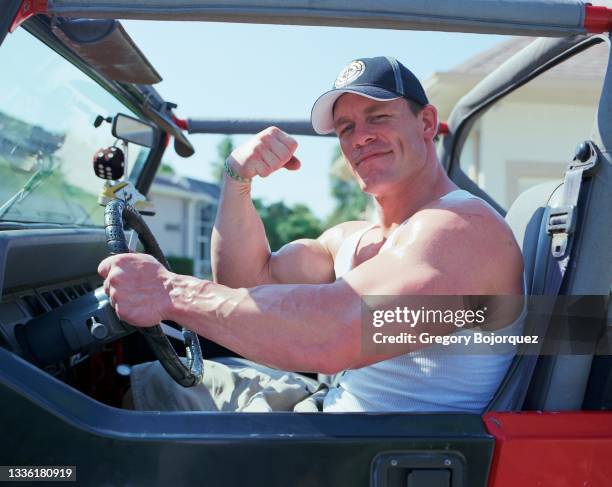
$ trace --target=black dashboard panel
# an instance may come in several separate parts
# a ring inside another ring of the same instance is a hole
[[[104,230],[92,228],[74,229],[50,229],[7,230],[0,232],[0,282],[2,286],[2,298],[0,302],[0,340],[4,345],[20,354],[23,352],[15,337],[15,329],[32,320],[65,306],[92,291],[101,284],[102,280],[96,273],[98,263],[108,255],[106,247]]]
[[[103,229],[88,228],[76,229],[66,229],[9,230],[0,232],[0,284],[3,296],[24,289],[31,289],[52,284],[65,282],[81,278],[95,278],[97,267],[100,261],[108,256],[104,231]]]

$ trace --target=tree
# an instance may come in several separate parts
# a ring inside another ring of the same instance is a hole
[[[339,223],[346,221],[364,219],[366,210],[370,197],[362,191],[350,172],[347,167],[338,145],[334,152],[329,175],[331,183],[331,191],[332,195],[336,201],[336,206],[332,213],[328,218],[325,225],[328,228]]]
[[[317,238],[322,232],[322,224],[306,205],[300,204],[296,204],[293,208],[289,207],[282,202],[276,202],[269,205],[264,204],[260,199],[254,199],[253,203],[261,218],[263,223],[271,250],[276,251],[289,242],[302,238]]]
[[[231,136],[225,136],[220,142],[217,146],[218,160],[211,163],[212,167],[212,171],[213,179],[219,183],[222,183],[225,171],[224,165],[225,161],[229,156],[234,149],[234,144]]]
[[[173,167],[170,165],[166,163],[161,163],[160,168],[159,166],[158,174],[163,175],[175,175],[176,173]]]
[[[283,244],[301,238],[317,238],[322,232],[322,224],[306,205],[300,204],[296,204],[290,211],[288,217],[283,220],[278,224],[277,231],[280,239]]]

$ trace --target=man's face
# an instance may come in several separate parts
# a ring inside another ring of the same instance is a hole
[[[435,109],[429,106],[417,115],[413,114],[406,100],[378,101],[347,92],[336,101],[333,115],[335,131],[339,139],[342,152],[363,191],[376,196],[390,193],[395,188],[399,188],[422,169],[426,163],[427,155],[426,139],[432,140],[432,132],[431,109],[435,119]]]

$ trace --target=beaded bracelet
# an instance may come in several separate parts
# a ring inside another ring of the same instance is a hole
[[[224,165],[225,171],[228,176],[233,179],[239,182],[246,183],[251,183],[252,179],[253,178],[244,178],[240,176],[231,169],[229,165],[228,161],[226,158]]]

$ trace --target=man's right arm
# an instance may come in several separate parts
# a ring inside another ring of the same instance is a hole
[[[225,175],[225,182],[220,199],[218,212],[212,236],[211,255],[214,280],[229,287],[251,287],[262,284],[285,283],[317,283],[334,282],[333,257],[329,247],[329,242],[337,232],[327,231],[318,240],[305,239],[292,242],[273,254],[270,251],[263,224],[251,200],[250,183],[239,182]],[[280,168],[298,169],[301,162],[293,155],[297,147],[297,142],[279,129],[272,127],[265,130],[235,150],[227,160],[233,172],[244,178],[266,177]]]

